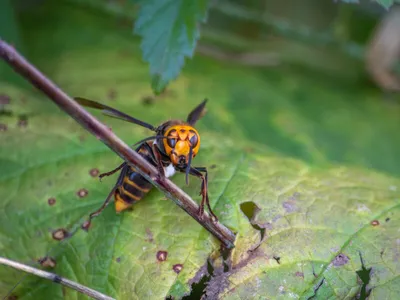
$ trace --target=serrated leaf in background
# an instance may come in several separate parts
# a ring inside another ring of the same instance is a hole
[[[391,7],[394,3],[396,1],[392,0],[376,0],[377,4],[378,3],[387,9]]]
[[[186,57],[192,57],[198,39],[200,35],[199,30],[199,23],[205,20],[208,4],[208,0],[195,0],[191,1],[183,0],[152,0],[141,3],[139,14],[134,26],[134,32],[142,37],[141,47],[144,60],[150,64],[150,70],[152,86],[155,93],[159,93],[166,87],[169,82],[177,77],[183,66]]]

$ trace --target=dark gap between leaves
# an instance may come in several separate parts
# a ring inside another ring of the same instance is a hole
[[[240,204],[240,208],[243,213],[245,214],[249,221],[252,227],[257,230],[260,231],[260,241],[262,241],[265,235],[265,228],[260,227],[259,225],[254,223],[253,221],[255,217],[259,212],[261,210],[254,202],[250,201],[246,202],[244,202]]]
[[[231,249],[221,247],[220,252],[223,259],[224,272],[228,272],[230,271],[230,267],[229,260],[231,253]]]
[[[214,273],[214,268],[209,260],[207,260],[207,273],[205,273],[202,277],[199,282],[195,283],[193,283],[191,287],[191,291],[188,295],[183,297],[182,300],[201,299],[205,292],[206,288],[207,285]]]
[[[358,300],[366,300],[368,297],[371,291],[372,290],[367,290],[367,287],[370,281],[371,277],[371,272],[372,268],[369,268],[367,269],[364,264],[361,253],[360,251],[359,253],[362,266],[361,270],[355,271],[362,282],[363,283],[360,289],[360,292],[356,298]]]

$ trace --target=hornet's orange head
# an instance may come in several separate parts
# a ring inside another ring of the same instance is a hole
[[[196,129],[190,125],[184,124],[180,124],[178,125],[174,125],[168,128],[167,129],[164,134],[163,144],[166,153],[169,157],[173,165],[181,169],[185,169],[189,163],[190,153],[191,151],[192,157],[190,158],[194,158],[198,152],[200,145],[200,137]],[[192,148],[192,151],[189,150]]]

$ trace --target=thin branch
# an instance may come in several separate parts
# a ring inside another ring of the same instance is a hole
[[[198,214],[198,205],[191,198],[172,182],[166,178],[160,178],[156,169],[126,144],[111,131],[53,83],[31,64],[12,47],[4,41],[0,40],[0,56],[19,73],[45,94],[63,110],[75,119],[78,123],[108,146],[112,150],[129,164],[137,169],[139,173],[151,182],[191,216],[218,239],[219,239],[225,248],[234,248],[235,235],[229,229],[219,222],[214,222],[206,211],[201,219]]]
[[[99,292],[82,285],[70,280],[55,274],[28,266],[11,260],[6,258],[0,257],[0,264],[8,266],[13,268],[19,270],[26,272],[51,281],[66,286],[95,299],[108,300],[116,300]]]

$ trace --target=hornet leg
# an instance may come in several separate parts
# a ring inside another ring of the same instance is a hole
[[[99,175],[100,180],[100,182],[102,178],[106,176],[109,176],[115,173],[125,166],[126,164],[126,162],[123,163],[119,166],[111,171],[103,173]]]
[[[165,174],[164,169],[162,162],[161,154],[157,146],[153,144],[152,147],[156,162],[157,169],[159,173],[159,175],[161,179],[165,178]]]
[[[218,222],[218,218],[214,213],[210,205],[208,194],[208,173],[206,168],[204,167],[191,167],[189,173],[201,179],[202,181],[200,194],[202,195],[202,200],[199,208],[199,212],[198,212],[200,217],[203,215],[204,211],[204,205],[206,204],[210,213],[211,217],[214,222]],[[206,174],[204,176],[202,172]]]
[[[87,230],[88,230],[91,224],[92,219],[96,217],[101,214],[101,213],[109,204],[115,192],[119,187],[122,183],[127,171],[129,167],[125,162],[125,166],[119,176],[117,182],[113,188],[100,208],[89,215],[89,219],[82,225],[82,229]]]

